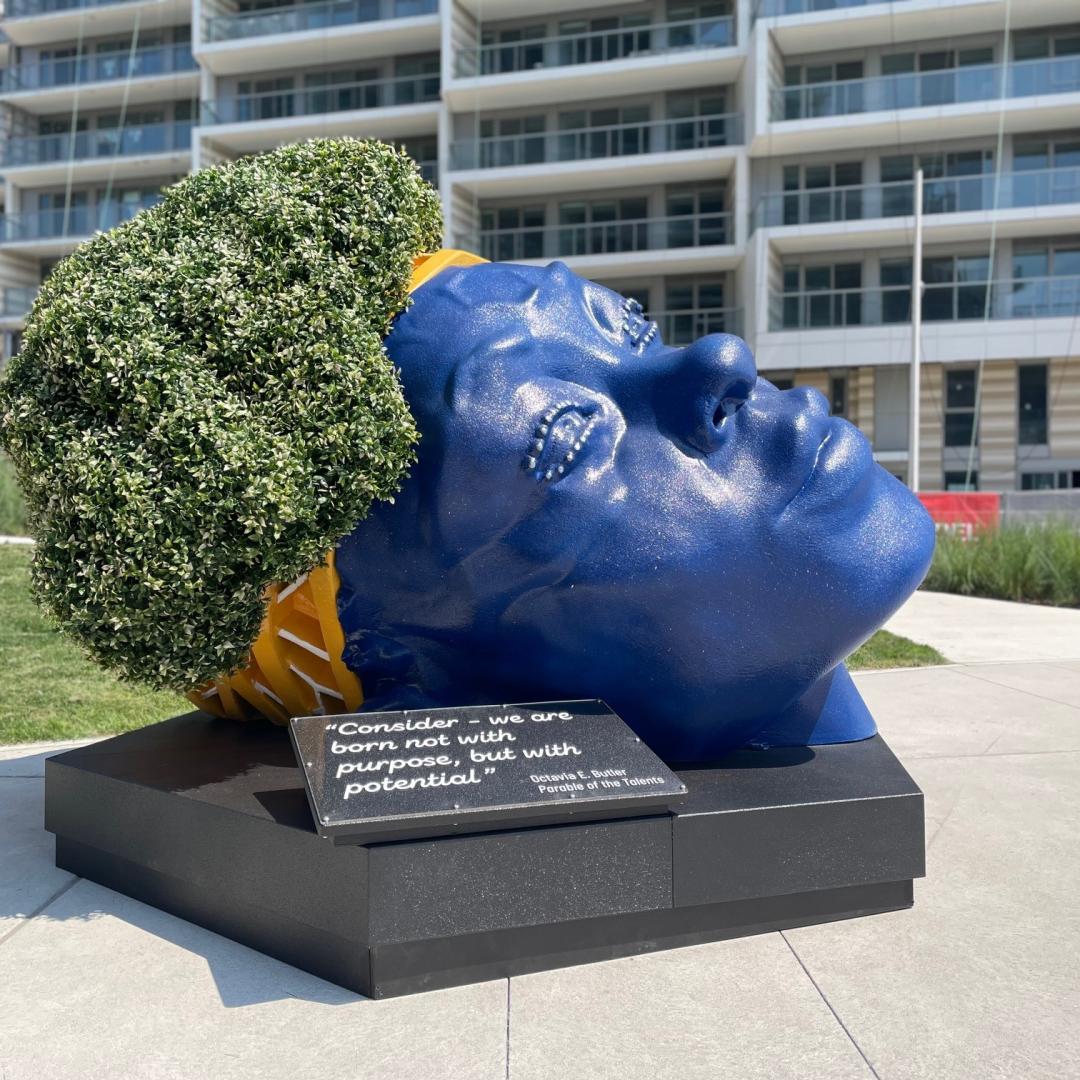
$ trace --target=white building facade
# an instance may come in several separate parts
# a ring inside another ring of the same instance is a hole
[[[195,168],[314,136],[349,134],[403,144],[442,192],[448,243],[501,261],[566,261],[573,269],[638,298],[674,345],[714,331],[740,333],[754,348],[761,372],[780,385],[813,385],[867,434],[884,466],[907,478],[915,171],[925,176],[920,466],[923,489],[1080,487],[1080,47],[1080,8],[1075,0],[578,0],[325,0],[285,5],[273,0],[7,0],[0,100],[4,213],[0,241],[0,324],[10,356],[39,282],[78,242],[158,199],[161,188]]]

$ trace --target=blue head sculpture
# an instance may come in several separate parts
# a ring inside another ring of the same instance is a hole
[[[417,464],[394,504],[381,504],[338,546],[339,613],[346,636],[345,663],[362,678],[366,710],[600,697],[668,761],[702,761],[742,745],[801,745],[866,738],[876,729],[841,662],[917,588],[933,553],[932,523],[910,491],[873,462],[868,442],[812,389],[780,391],[759,376],[747,345],[731,335],[709,335],[682,349],[666,345],[636,303],[554,264],[544,268],[496,264],[446,269],[421,287],[386,341],[422,436]]]

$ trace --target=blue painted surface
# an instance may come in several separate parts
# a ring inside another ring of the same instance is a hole
[[[447,269],[418,290],[386,342],[422,434],[418,462],[394,504],[381,504],[338,548],[339,610],[346,637],[345,660],[363,681],[366,710],[600,697],[668,761],[701,761],[743,744],[799,745],[866,738],[876,729],[841,661],[885,620],[920,583],[931,557],[935,534],[928,515],[906,487],[873,462],[869,444],[850,423],[829,417],[826,399],[811,389],[780,391],[758,376],[748,347],[736,337],[712,334],[685,348],[667,347],[633,303],[555,263],[543,269],[499,264]]]

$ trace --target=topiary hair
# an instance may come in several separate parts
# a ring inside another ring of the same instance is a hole
[[[23,345],[0,382],[0,440],[12,459],[27,501],[35,547],[31,583],[37,599],[60,627],[100,663],[128,679],[183,691],[242,666],[264,616],[266,586],[308,572],[381,499],[391,499],[413,459],[418,434],[382,340],[406,303],[413,258],[440,245],[441,217],[437,196],[405,154],[379,142],[324,138],[199,172],[166,190],[161,203],[80,246],[44,283],[27,321]]]

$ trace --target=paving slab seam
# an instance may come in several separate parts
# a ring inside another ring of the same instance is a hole
[[[784,931],[779,931],[779,935],[783,940],[819,996],[831,1013],[845,1035],[857,1051],[875,1080],[883,1080],[836,1010],[823,991],[786,935]]]
[[[511,978],[506,978],[506,1024],[505,1047],[505,1080],[510,1080],[511,1070],[510,1058],[511,1022]]]
[[[0,947],[7,943],[12,937],[59,899],[83,879],[79,877],[74,877],[65,884],[37,908],[24,918],[18,921],[14,927],[0,938]]]
[[[966,666],[957,668],[959,674],[987,684],[1022,693],[1037,699],[1065,706],[1080,711],[1080,705],[1074,702],[1067,701],[1011,686],[966,670]]]

